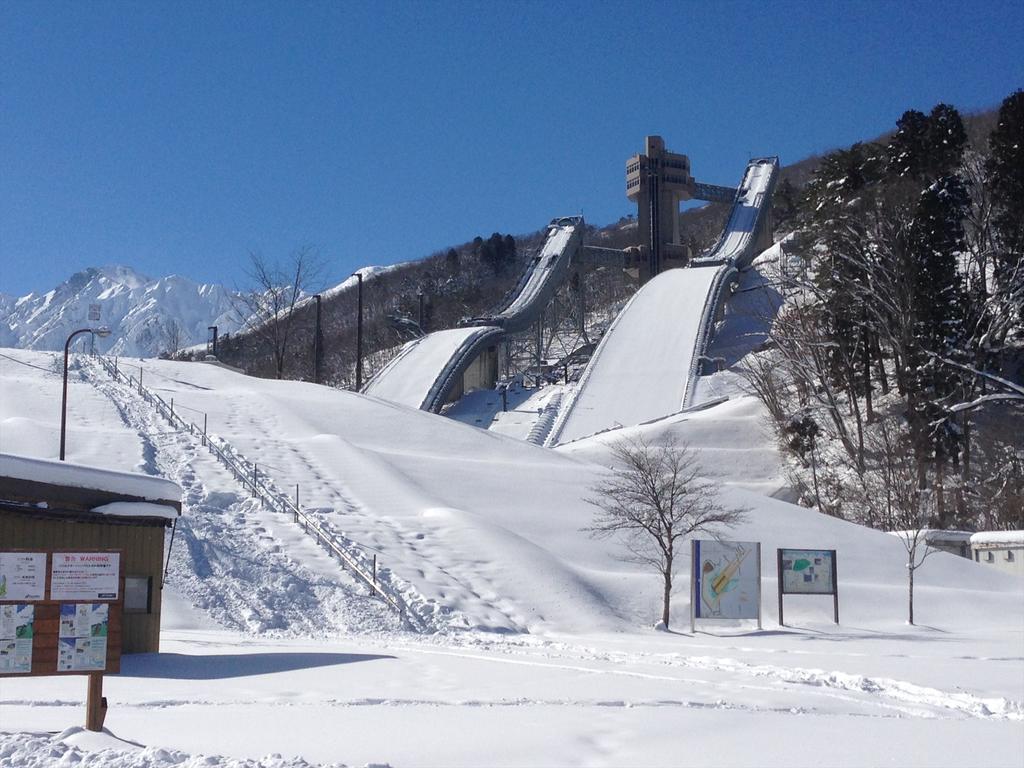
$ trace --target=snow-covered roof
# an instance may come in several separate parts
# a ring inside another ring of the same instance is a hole
[[[173,520],[180,515],[175,507],[147,502],[112,502],[94,508],[90,511],[97,514],[121,517],[160,518]]]
[[[923,528],[919,533],[926,542],[936,542],[940,541],[953,542],[969,542],[975,534],[968,531],[937,529]],[[915,533],[914,529],[904,531],[888,531],[889,534],[903,538],[912,537]]]
[[[0,452],[0,476],[27,481],[102,491],[159,502],[181,502],[181,487],[166,479],[135,473],[116,471],[62,461],[29,457]]]
[[[973,534],[970,538],[971,545],[986,546],[997,546],[1001,545],[1024,546],[1024,530],[1012,530],[1010,531],[984,531]]]

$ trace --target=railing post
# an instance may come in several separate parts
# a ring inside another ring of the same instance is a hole
[[[114,365],[114,375],[115,381],[118,377],[118,360],[117,356],[115,356]]]
[[[253,491],[253,495],[256,496],[257,481],[258,471],[257,466],[254,462],[253,466],[252,485]]]
[[[143,393],[143,387],[142,383],[143,375],[143,370],[140,365],[140,375],[138,381],[138,392],[141,396]]]
[[[294,522],[298,522],[298,513],[300,508],[299,493],[299,484],[297,483],[295,487],[295,505]]]
[[[202,442],[203,446],[207,446],[207,414],[204,412],[203,433],[202,438]]]
[[[378,586],[377,585],[377,555],[374,553],[372,563],[372,578],[374,587]]]

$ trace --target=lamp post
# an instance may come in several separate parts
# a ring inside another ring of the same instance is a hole
[[[105,327],[98,328],[83,328],[72,332],[66,341],[64,348],[63,385],[61,412],[60,444],[59,457],[61,461],[65,461],[66,423],[66,415],[69,351],[72,340],[79,334],[88,333],[104,338],[110,335],[110,329]]]
[[[323,342],[321,308],[322,298],[319,293],[314,296],[316,303],[314,343],[314,366],[313,377],[314,383],[321,383],[322,375]]]
[[[362,358],[363,336],[363,277],[360,271],[353,274],[358,278],[357,292],[358,310],[357,316],[356,371],[356,392],[361,391],[362,383]]]

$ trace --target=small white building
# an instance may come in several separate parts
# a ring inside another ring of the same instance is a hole
[[[970,538],[970,545],[973,559],[977,562],[997,568],[1005,572],[1024,577],[1024,529],[1014,531],[994,531],[974,533]]]
[[[972,558],[970,543],[971,538],[974,534],[968,531],[934,529],[926,528],[921,530],[916,534],[920,537],[919,541],[931,548],[947,552],[968,559]],[[916,532],[912,531],[891,531],[890,534],[908,540]]]

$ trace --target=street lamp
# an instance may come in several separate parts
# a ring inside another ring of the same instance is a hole
[[[361,271],[354,273],[358,280],[357,293],[358,303],[356,355],[357,359],[356,366],[356,392],[361,391],[362,385],[363,329],[363,276]]]
[[[66,413],[69,351],[72,340],[78,335],[84,333],[90,333],[101,338],[109,336],[111,332],[106,326],[98,328],[83,328],[72,332],[66,341],[64,348],[63,387],[61,413],[60,446],[59,459],[65,461]]]
[[[316,303],[314,341],[314,354],[313,377],[314,383],[321,383],[322,375],[323,339],[321,322],[322,322],[321,312],[322,296],[317,293],[314,297]]]

